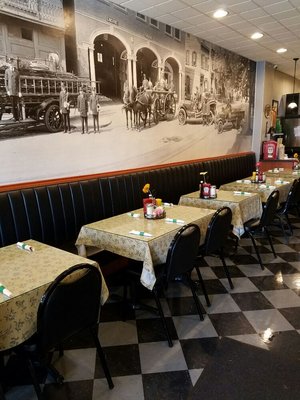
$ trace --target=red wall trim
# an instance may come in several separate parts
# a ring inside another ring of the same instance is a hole
[[[0,192],[29,188],[39,187],[40,186],[53,185],[62,183],[66,183],[83,180],[93,179],[102,177],[106,177],[120,175],[128,173],[137,172],[147,171],[156,169],[188,164],[212,160],[223,159],[246,155],[249,154],[253,154],[253,152],[243,152],[241,153],[237,153],[226,155],[221,156],[198,159],[173,163],[156,165],[146,167],[108,172],[95,174],[75,176],[63,178],[57,178],[45,180],[37,181],[24,182],[20,183],[0,186]]]

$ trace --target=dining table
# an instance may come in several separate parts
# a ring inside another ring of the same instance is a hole
[[[300,177],[300,169],[293,169],[279,168],[275,168],[265,171],[266,178],[267,177],[277,177],[277,179],[282,179],[286,178],[291,179],[299,179]]]
[[[89,249],[93,249],[97,248],[100,251],[106,250],[131,259],[143,262],[143,266],[140,280],[142,284],[151,291],[156,281],[154,265],[165,263],[169,247],[175,235],[180,228],[186,224],[193,223],[199,226],[202,240],[204,237],[209,223],[215,211],[210,209],[203,209],[178,205],[165,206],[166,216],[161,219],[146,219],[142,208],[88,224],[81,227],[76,243],[79,255],[86,256],[89,254]]]
[[[91,264],[100,269],[97,262],[82,257],[45,244],[31,239],[24,242],[7,246],[0,248],[0,280],[3,291],[0,295],[0,351],[7,350],[23,342],[33,335],[36,330],[37,311],[41,298],[48,287],[54,280],[57,276],[72,266],[83,263]],[[101,304],[105,303],[109,294],[107,286],[103,277],[102,278]]]
[[[260,218],[262,213],[262,204],[260,196],[256,193],[231,191],[221,190],[217,190],[217,197],[208,199],[200,198],[198,191],[183,195],[180,197],[179,204],[182,205],[203,208],[207,208],[216,210],[222,207],[226,206],[230,208],[232,212],[232,218],[233,232],[239,239],[245,231],[244,228],[244,223],[253,218]]]
[[[288,194],[293,182],[294,178],[281,178],[276,176],[274,177],[267,176],[265,183],[253,183],[250,177],[221,185],[219,190],[224,190],[231,191],[247,193],[255,193],[259,194],[263,203],[266,203],[269,196],[274,190],[279,190],[279,203],[285,202]]]

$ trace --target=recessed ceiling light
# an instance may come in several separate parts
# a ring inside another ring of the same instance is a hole
[[[215,11],[213,15],[214,18],[222,18],[228,15],[228,11],[227,11],[223,9],[219,9]]]
[[[278,53],[284,53],[288,50],[285,48],[280,48],[275,51]]]
[[[259,39],[263,37],[263,34],[259,32],[255,32],[255,33],[251,35],[251,39],[255,39],[253,40]]]

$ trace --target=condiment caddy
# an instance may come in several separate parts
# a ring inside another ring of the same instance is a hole
[[[206,182],[206,177],[207,171],[203,172],[200,172],[200,177],[201,175],[199,186],[199,197],[205,199],[216,198],[217,196],[216,186]]]

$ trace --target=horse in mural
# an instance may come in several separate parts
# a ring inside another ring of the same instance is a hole
[[[129,128],[129,115],[130,117],[130,122],[131,130],[133,127],[133,123],[134,125],[136,124],[135,117],[133,110],[133,107],[136,95],[134,91],[133,93],[133,89],[130,90],[128,86],[124,89],[123,102],[124,104],[123,109],[125,110],[126,116],[126,125],[128,130]],[[134,115],[134,121],[132,118]]]
[[[135,117],[136,123],[136,127],[139,131],[141,128],[141,119],[143,122],[143,126],[145,129],[147,122],[147,117],[149,117],[148,122],[149,120],[149,126],[150,128],[151,108],[153,100],[152,95],[151,93],[143,90],[143,91],[139,92],[137,91],[135,100],[133,108],[133,110]]]

